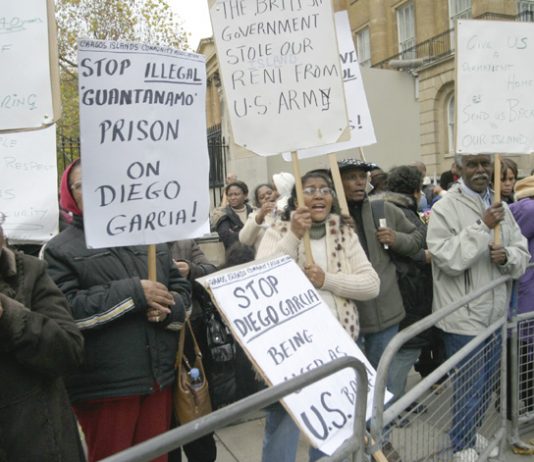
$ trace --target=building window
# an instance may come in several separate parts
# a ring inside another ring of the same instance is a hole
[[[456,19],[466,19],[471,18],[471,14],[472,0],[449,0],[449,9],[450,25],[451,29],[455,27]]]
[[[358,59],[360,66],[370,66],[371,64],[370,36],[369,31],[369,27],[365,27],[356,33],[356,51]]]
[[[453,93],[446,101],[447,130],[448,136],[447,138],[448,142],[448,147],[447,152],[454,154],[455,152],[455,98]]]
[[[413,1],[410,1],[397,8],[396,13],[397,19],[399,51],[402,59],[408,59],[416,57],[415,47],[416,43],[415,26],[415,11]]]
[[[518,0],[518,20],[526,22],[534,22],[534,0]]]

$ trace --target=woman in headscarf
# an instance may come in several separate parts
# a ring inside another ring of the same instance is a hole
[[[85,339],[85,360],[82,366],[67,379],[67,387],[73,406],[84,432],[88,446],[90,462],[96,461],[169,430],[172,405],[172,393],[171,386],[175,379],[175,363],[178,341],[178,334],[188,314],[191,302],[189,282],[182,277],[172,261],[168,246],[164,244],[156,246],[157,262],[157,282],[147,279],[148,269],[147,247],[136,246],[92,249],[87,248],[83,224],[83,209],[81,164],[78,159],[66,169],[61,180],[60,206],[72,215],[72,223],[45,247],[44,256],[49,265],[49,274],[66,296],[71,306],[73,316]],[[162,462],[168,460],[166,455],[155,460]]]

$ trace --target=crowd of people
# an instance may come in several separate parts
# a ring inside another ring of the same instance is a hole
[[[83,223],[82,166],[78,159],[65,170],[61,180],[60,203],[66,223],[62,232],[45,245],[41,252],[44,262],[9,248],[0,232],[0,460],[99,460],[180,425],[172,414],[173,387],[178,337],[188,318],[202,350],[215,409],[264,387],[244,353],[236,344],[223,366],[210,353],[206,324],[218,314],[195,279],[217,270],[194,240],[180,241],[156,246],[157,282],[148,279],[147,247],[138,246],[92,249],[86,247]],[[449,173],[442,175],[440,185],[429,182],[422,162],[396,167],[387,172],[370,162],[349,158],[338,162],[348,213],[343,215],[329,170],[310,170],[301,179],[304,202],[298,204],[294,177],[284,172],[255,187],[251,206],[248,185],[234,176],[228,179],[221,206],[211,212],[211,224],[225,247],[225,267],[282,254],[292,256],[340,324],[376,369],[388,343],[400,330],[505,274],[519,280],[518,311],[533,311],[534,270],[526,270],[534,248],[534,175],[518,180],[518,166],[506,158],[502,165],[502,201],[493,201],[491,156],[486,155],[459,155]],[[422,333],[401,348],[388,371],[387,386],[395,401],[405,393],[408,373],[414,366],[424,377],[506,313],[510,304],[510,285],[504,283],[442,319],[432,331]],[[481,398],[500,356],[496,350],[495,361],[487,361],[479,375],[453,379],[453,407],[450,437],[455,462],[476,461],[485,444],[478,430],[488,403]],[[262,461],[294,462],[300,431],[281,405],[268,407]],[[183,447],[189,462],[215,462],[216,446],[212,433]],[[526,387],[521,399],[534,410],[533,386]],[[160,461],[181,461],[181,449],[156,459]],[[306,258],[303,242],[305,233],[310,236],[312,259]],[[35,442],[27,446],[19,436],[31,431]],[[531,352],[534,343],[523,339],[519,351]],[[308,458],[313,461],[325,455],[312,447]],[[525,374],[533,384],[533,365],[525,365]],[[498,227],[501,239],[494,239]]]

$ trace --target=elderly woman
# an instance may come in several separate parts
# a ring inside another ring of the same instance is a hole
[[[168,246],[164,244],[156,246],[157,262],[157,281],[147,280],[148,268],[147,248],[139,246],[91,249],[86,246],[83,222],[83,209],[81,165],[78,160],[67,168],[62,177],[60,203],[63,209],[72,214],[73,223],[46,245],[44,255],[49,265],[48,273],[67,297],[76,323],[84,335],[86,351],[84,364],[67,379],[67,387],[73,406],[84,432],[88,446],[90,462],[99,460],[164,432],[170,428],[172,401],[172,384],[175,378],[175,362],[180,330],[187,316],[191,302],[189,282],[182,277],[172,261]],[[168,460],[166,455],[155,460],[162,462]]]
[[[46,461],[59,460],[76,462],[85,460],[74,415],[72,411],[62,377],[80,365],[83,357],[83,338],[72,318],[66,299],[47,274],[44,262],[10,249],[4,245],[4,235],[0,225],[0,461]]]
[[[284,214],[271,228],[266,231],[257,253],[257,258],[286,254],[294,258],[329,307],[332,314],[355,341],[358,337],[359,327],[356,300],[366,300],[376,297],[379,291],[379,278],[369,262],[351,225],[350,219],[339,215],[339,210],[330,178],[323,172],[316,171],[308,173],[301,178],[304,194],[304,204],[296,209],[294,189]],[[263,462],[272,461],[293,462],[295,459],[299,433],[298,429],[289,416],[279,404],[270,408],[267,418],[262,458]],[[303,235],[309,230],[314,263],[306,265],[303,241]],[[310,451],[310,460],[315,460],[325,455],[313,447]]]

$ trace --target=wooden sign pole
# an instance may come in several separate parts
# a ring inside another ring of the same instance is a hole
[[[148,279],[151,281],[156,282],[157,280],[156,265],[156,248],[155,244],[150,244],[152,245],[148,245]]]
[[[344,191],[343,185],[339,169],[337,162],[336,154],[329,154],[328,157],[329,161],[330,169],[336,192],[342,215],[350,216],[348,205]]]
[[[297,196],[297,202],[299,207],[304,205],[304,196],[302,184],[301,179],[300,167],[298,159],[298,155],[297,151],[292,151],[292,160],[293,172],[295,179],[295,185]],[[313,258],[309,233],[310,232],[306,231],[303,237],[304,246],[305,254],[305,261],[306,265],[311,265],[314,263]]]
[[[501,202],[501,162],[500,155],[496,153],[494,160],[494,196],[494,204],[497,204]],[[494,229],[494,245],[501,245],[501,228],[498,224]]]

